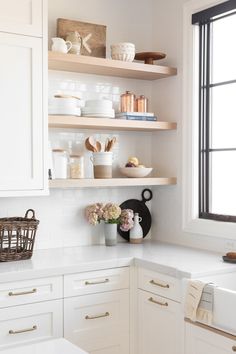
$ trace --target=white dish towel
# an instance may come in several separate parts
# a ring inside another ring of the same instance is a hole
[[[210,325],[212,323],[213,311],[214,288],[214,284],[209,284],[198,280],[188,280],[186,291],[184,310],[185,313],[185,317],[189,319],[194,322],[197,321]]]

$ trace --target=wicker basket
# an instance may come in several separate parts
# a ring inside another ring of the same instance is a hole
[[[36,232],[39,222],[40,221],[35,219],[35,213],[33,209],[30,209],[26,211],[25,217],[20,217],[0,218],[0,262],[14,261],[19,260],[23,260],[31,258],[33,253],[33,249],[34,245]],[[29,218],[28,216],[31,211],[33,217]]]

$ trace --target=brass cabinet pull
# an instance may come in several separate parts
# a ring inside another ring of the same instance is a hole
[[[103,313],[105,314],[96,315],[92,316],[86,315],[85,318],[86,320],[90,320],[106,317],[107,317],[111,314],[108,312]]]
[[[232,349],[233,352],[236,352],[236,346],[233,346]]]
[[[37,330],[37,326],[35,324],[32,328],[28,328],[14,331],[15,330],[9,330],[9,334],[13,335],[14,334],[18,334],[22,333],[29,332]]]
[[[8,295],[10,296],[14,296],[25,295],[35,293],[37,292],[37,289],[35,288],[29,291],[17,292],[13,293],[15,292],[9,292]]]
[[[167,308],[168,304],[167,302],[162,303],[164,302],[160,302],[155,300],[151,297],[147,300],[155,304],[157,304],[161,306],[166,306]]]
[[[153,280],[152,281],[151,279],[150,284],[158,286],[164,288],[169,288],[170,287],[169,284],[162,284],[157,282]]]
[[[86,281],[85,280],[85,285],[94,285],[108,283],[109,281],[109,279],[104,279],[106,280],[92,282]]]

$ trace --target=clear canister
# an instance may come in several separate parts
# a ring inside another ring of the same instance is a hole
[[[70,156],[70,160],[69,164],[70,176],[71,179],[77,179],[84,178],[84,157],[80,155],[77,155],[73,154],[71,155]]]
[[[136,100],[136,111],[139,112],[147,112],[148,110],[148,100],[144,95],[140,95]]]
[[[60,149],[54,149],[52,150],[53,154],[53,165],[55,178],[59,178],[66,179],[67,177],[67,172],[68,158],[68,154],[66,150]]]
[[[134,112],[135,110],[135,95],[129,91],[125,91],[127,92],[121,95],[121,112]]]

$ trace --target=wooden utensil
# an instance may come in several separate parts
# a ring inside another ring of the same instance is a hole
[[[97,151],[96,147],[91,144],[90,145],[89,139],[88,137],[85,141],[85,146],[87,149],[88,150],[93,152],[97,152]]]
[[[101,152],[102,148],[102,146],[100,142],[98,141],[96,141],[96,146],[97,152]]]
[[[108,151],[111,151],[113,148],[116,142],[116,137],[114,137],[110,140],[109,149]]]

